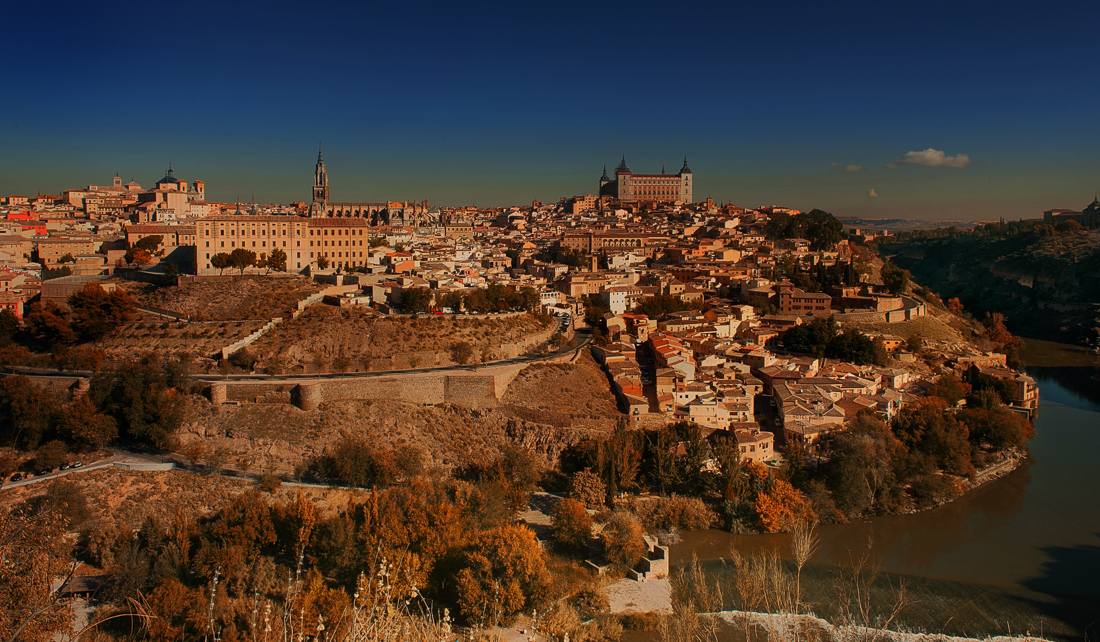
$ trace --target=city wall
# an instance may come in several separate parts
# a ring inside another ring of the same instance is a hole
[[[352,399],[397,400],[420,404],[435,404],[446,403],[477,409],[495,406],[513,379],[528,364],[518,364],[508,367],[494,367],[477,372],[457,370],[441,372],[400,374],[385,376],[344,377],[312,380],[259,382],[253,381],[238,382],[230,380],[212,383],[209,392],[212,403],[218,405],[227,402],[274,403],[292,403],[304,410],[312,410],[324,402]]]

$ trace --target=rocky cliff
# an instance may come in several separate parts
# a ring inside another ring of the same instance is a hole
[[[1080,231],[1044,236],[1026,234],[1004,237],[992,237],[962,234],[950,237],[911,240],[903,243],[884,244],[880,248],[881,254],[912,273],[915,280],[929,288],[945,300],[957,297],[967,310],[980,317],[989,310],[1004,313],[1009,330],[1020,335],[1095,346],[1100,324],[1100,231]]]

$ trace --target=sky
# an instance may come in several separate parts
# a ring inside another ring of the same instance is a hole
[[[695,178],[695,200],[824,209],[840,216],[960,219],[1032,218],[1053,207],[1082,209],[1100,188],[1100,53],[1095,39],[1100,3],[991,3],[906,1],[886,3],[467,2],[67,3],[44,1],[7,7],[0,60],[0,195],[54,193],[122,177],[150,187],[171,163],[178,179],[206,181],[208,201],[308,202],[319,142],[323,147],[333,201],[426,200],[435,205],[515,205],[595,192],[604,165],[611,171],[623,156],[637,173],[677,172],[686,156]]]

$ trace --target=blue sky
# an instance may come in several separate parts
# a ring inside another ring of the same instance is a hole
[[[1048,207],[1083,207],[1100,187],[1100,57],[1095,42],[1099,3],[1063,3],[1057,8],[954,2],[827,5],[704,3],[311,3],[219,4],[24,3],[8,13],[0,72],[8,95],[0,103],[0,194],[33,194],[108,182],[115,172],[149,186],[171,161],[179,178],[205,180],[211,200],[308,201],[318,140],[323,142],[334,200],[424,200],[443,205],[503,205],[592,192],[604,164],[612,168],[623,154],[635,172],[677,171],[686,153],[696,178],[695,195],[750,206],[821,207],[839,215],[928,218],[1032,218]]]

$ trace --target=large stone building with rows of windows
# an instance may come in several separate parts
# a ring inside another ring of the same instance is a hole
[[[632,173],[626,164],[624,157],[615,171],[615,180],[609,179],[605,168],[599,182],[599,196],[609,196],[623,202],[692,203],[693,178],[685,157],[683,166],[677,174],[669,175],[664,173],[651,175]]]
[[[331,267],[355,268],[367,263],[368,239],[368,225],[366,220],[351,218],[305,218],[293,216],[216,215],[196,220],[195,233],[197,275],[214,275],[220,272],[211,265],[210,258],[217,253],[231,254],[234,249],[242,248],[255,252],[258,258],[265,258],[276,247],[286,252],[287,272],[299,272],[311,265],[316,265],[319,258],[326,257]]]

